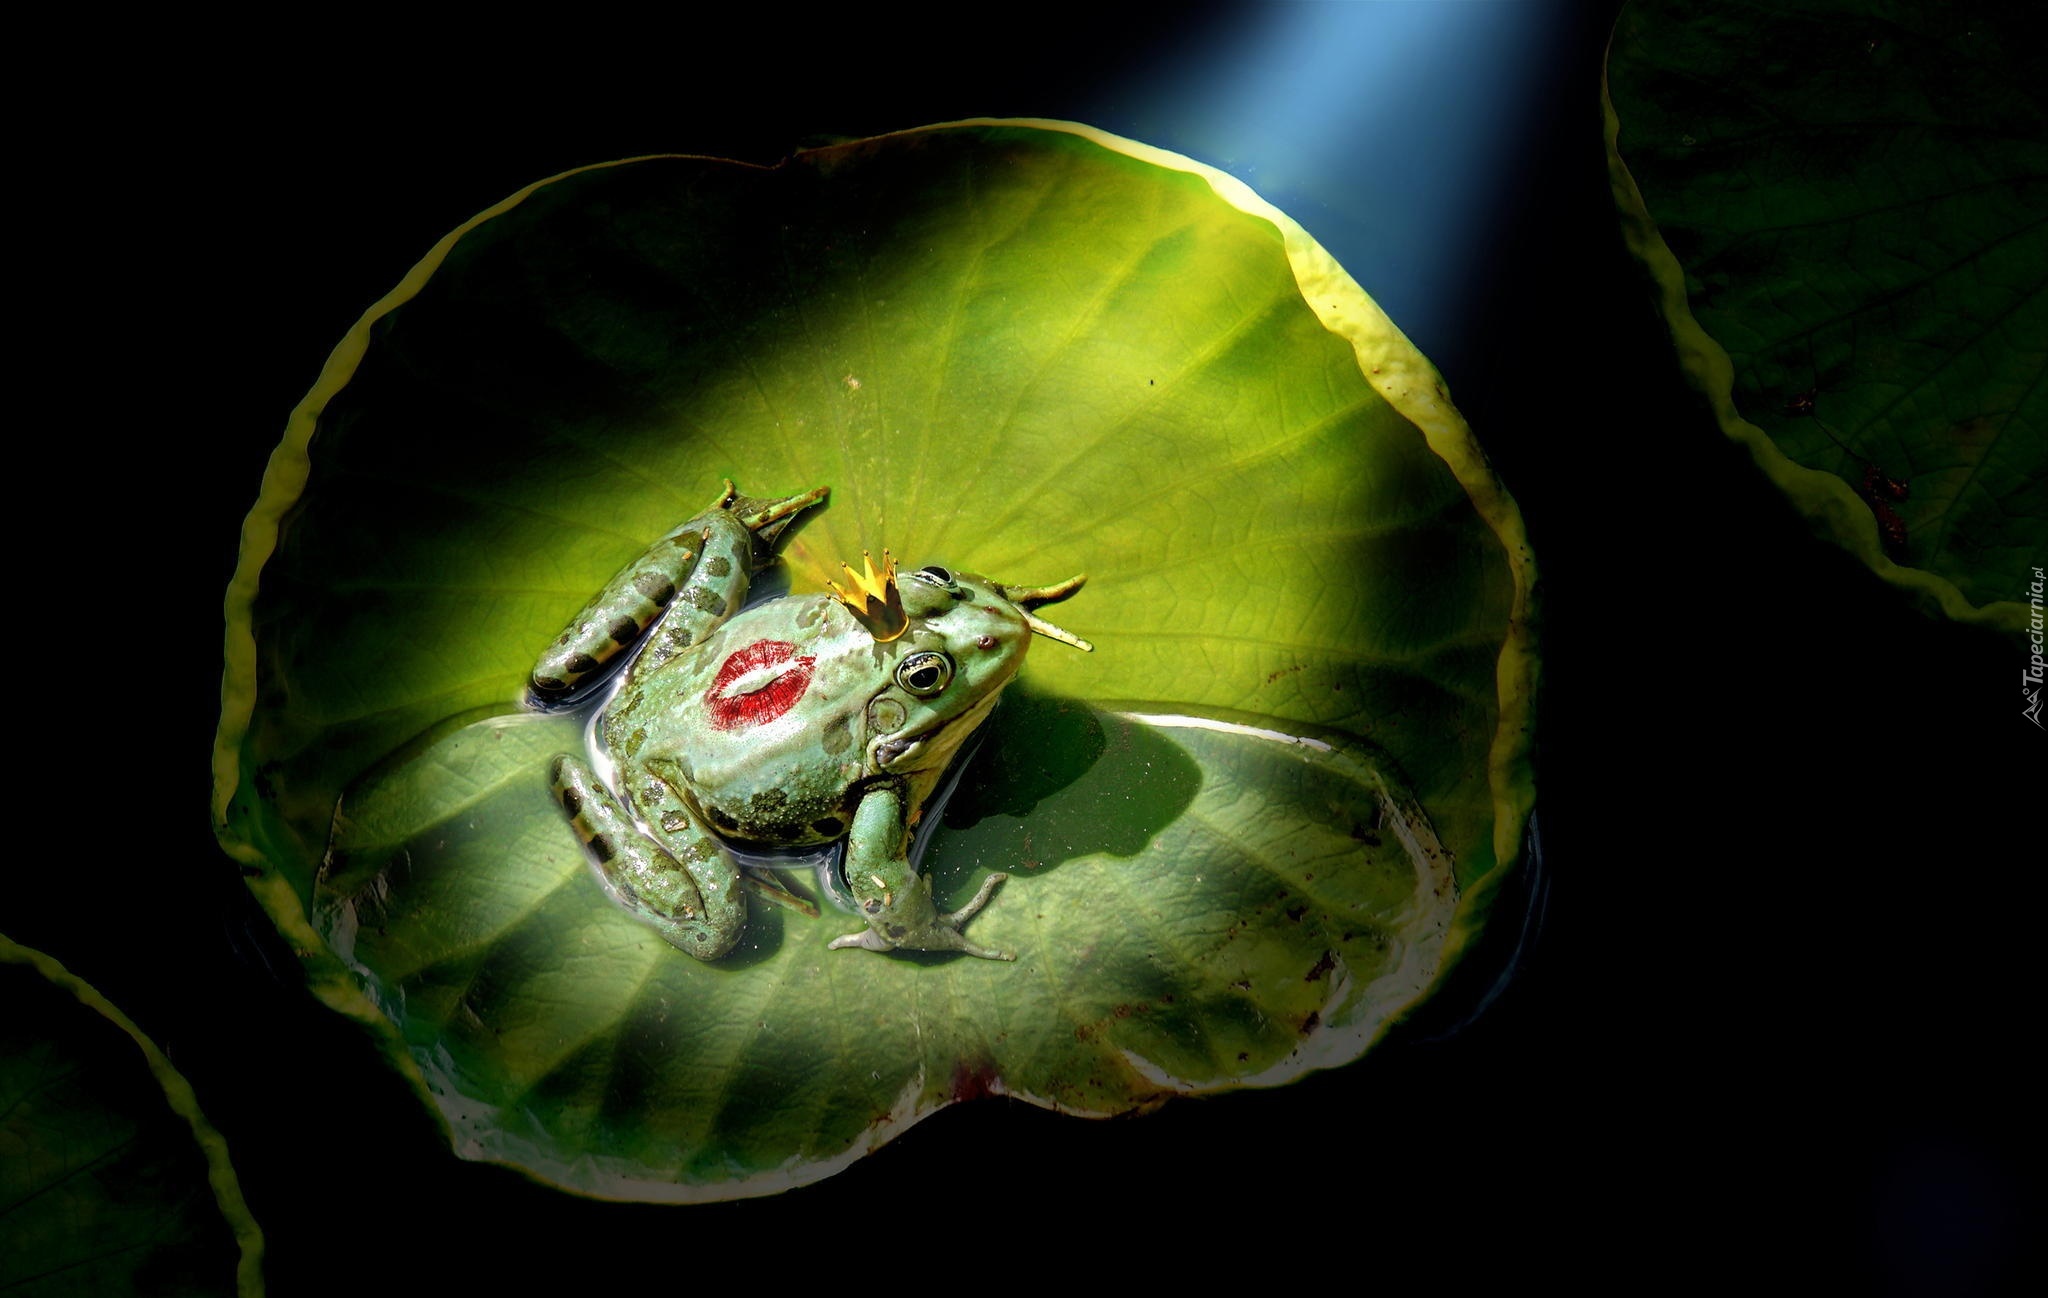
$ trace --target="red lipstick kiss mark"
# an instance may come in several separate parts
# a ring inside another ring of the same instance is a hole
[[[809,688],[815,666],[814,656],[794,657],[794,644],[766,639],[736,650],[723,662],[703,699],[714,729],[721,731],[758,726],[778,718],[790,710]],[[781,672],[750,682],[750,688],[734,692],[731,687],[744,676],[775,667],[785,667]]]

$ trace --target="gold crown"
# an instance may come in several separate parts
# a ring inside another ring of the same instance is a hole
[[[849,564],[841,564],[853,589],[849,590],[827,580],[834,594],[879,643],[886,643],[902,636],[908,628],[908,619],[902,605],[895,577],[895,566],[891,552],[885,548],[883,570],[878,580],[869,551],[863,551],[864,574],[856,574]]]

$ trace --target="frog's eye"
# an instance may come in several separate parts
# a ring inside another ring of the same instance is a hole
[[[913,578],[943,588],[950,588],[954,583],[954,576],[948,569],[937,565],[929,565],[909,575]]]
[[[912,654],[899,665],[896,672],[897,683],[914,695],[928,697],[941,692],[951,680],[954,668],[952,660],[945,653],[926,651]]]

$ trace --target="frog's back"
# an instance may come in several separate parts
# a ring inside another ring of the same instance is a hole
[[[735,840],[774,845],[818,843],[842,837],[851,816],[851,789],[862,775],[862,720],[868,701],[887,679],[871,641],[829,595],[776,599],[740,612],[686,651],[643,676],[629,680],[607,712],[604,733],[626,779],[641,769],[661,779],[690,801],[713,827]]]

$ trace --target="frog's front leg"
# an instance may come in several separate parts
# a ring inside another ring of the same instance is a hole
[[[659,621],[657,639],[645,649],[648,667],[657,665],[706,634],[744,600],[750,574],[759,568],[792,518],[826,498],[826,487],[781,498],[755,499],[738,495],[730,481],[714,506],[671,531],[613,576],[538,659],[528,682],[532,698],[542,704],[568,699]]]
[[[966,939],[960,928],[985,905],[1006,874],[990,874],[973,900],[956,912],[937,913],[931,894],[931,878],[918,874],[908,859],[908,783],[898,777],[867,788],[857,808],[847,842],[845,871],[849,888],[869,923],[868,929],[833,940],[832,949],[855,947],[881,952],[899,948],[922,950],[954,950],[986,959],[1015,960],[1014,954],[984,949]]]
[[[554,759],[553,790],[611,889],[627,906],[647,919],[672,945],[701,960],[715,960],[734,947],[747,917],[738,868],[724,848],[669,790],[655,782],[641,794],[643,809],[661,827],[662,843],[642,832],[611,792],[582,760],[566,755]],[[648,794],[656,797],[655,805],[645,805]]]

